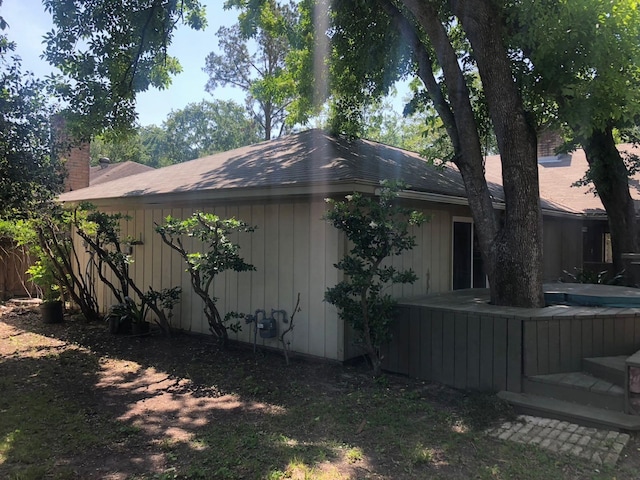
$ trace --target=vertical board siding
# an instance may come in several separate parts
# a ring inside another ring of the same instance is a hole
[[[399,305],[396,310],[392,341],[383,348],[383,368],[391,372],[409,375],[413,377],[446,384],[457,388],[490,391],[506,389],[520,392],[523,356],[522,341],[522,319],[477,314],[473,312],[457,312],[420,305]]]
[[[630,355],[640,348],[640,313],[614,308],[592,313],[583,314],[579,311],[573,315],[569,314],[561,315],[552,318],[546,317],[526,319],[523,323],[523,374],[527,376],[568,372],[581,370],[583,358],[603,356]]]
[[[293,206],[294,210],[293,219],[293,232],[295,232],[295,239],[293,247],[293,276],[296,293],[301,292],[300,311],[296,316],[296,322],[292,337],[292,351],[309,352],[310,323],[312,316],[310,304],[310,293],[311,289],[310,280],[311,259],[309,250],[310,242],[310,205],[306,202],[295,202]]]
[[[415,237],[416,246],[412,249],[386,260],[383,264],[392,266],[403,270],[412,269],[417,276],[417,280],[412,284],[396,284],[391,287],[391,295],[396,298],[405,298],[421,296],[430,293],[448,291],[450,282],[450,270],[449,245],[451,241],[451,231],[448,227],[452,217],[446,212],[427,210],[418,210],[431,220],[418,227],[410,227],[410,233]],[[445,248],[444,252],[441,248]]]
[[[169,216],[184,220],[199,210],[213,212],[223,218],[235,217],[257,227],[256,232],[235,234],[243,258],[257,268],[255,272],[227,272],[216,277],[213,288],[221,315],[231,311],[253,314],[257,310],[284,309],[290,318],[297,296],[300,292],[300,309],[295,318],[295,327],[288,337],[292,351],[337,360],[346,360],[362,353],[353,341],[355,334],[340,320],[336,308],[323,301],[326,288],[335,285],[341,278],[341,273],[333,266],[345,253],[345,237],[321,218],[327,208],[323,198],[300,199],[291,200],[230,204],[211,207],[160,205],[123,208],[105,207],[100,210],[110,213],[120,212],[131,217],[121,222],[122,234],[143,242],[133,247],[130,274],[140,289],[146,291],[150,286],[157,290],[179,286],[183,289],[180,301],[173,311],[172,326],[196,333],[209,334],[203,302],[193,291],[185,263],[179,254],[163,243],[154,228]],[[391,261],[397,268],[412,268],[418,277],[416,283],[395,287],[392,292],[399,296],[413,296],[448,290],[450,281],[450,214],[446,211],[424,209],[423,213],[431,219],[420,227],[411,227],[418,243],[414,249]],[[396,353],[405,364],[412,355],[420,355],[420,370],[444,363],[455,373],[455,365],[448,360],[455,347],[455,324],[443,324],[442,314],[419,312],[419,326],[401,335],[412,343],[411,349]],[[97,272],[93,272],[99,305],[104,312],[115,302],[113,294],[97,277]],[[230,332],[230,338],[253,344],[253,326],[242,323],[242,331],[237,334]],[[201,251],[202,243],[189,237],[181,239],[188,252]],[[438,330],[451,348],[444,350],[441,344],[432,341],[432,333]],[[280,349],[278,339],[261,339],[258,335],[259,344]],[[85,267],[90,257],[80,248],[81,264]],[[428,339],[428,348],[421,346],[419,339]],[[458,365],[458,375],[468,369]],[[107,271],[107,279],[114,281],[114,276]],[[281,331],[286,324],[279,324]]]

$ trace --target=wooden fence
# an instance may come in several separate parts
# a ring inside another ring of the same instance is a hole
[[[27,253],[21,248],[16,246],[9,240],[0,240],[0,299],[4,300],[15,297],[22,297],[31,295],[35,292],[34,285],[28,281],[28,276],[25,272],[29,268],[31,261]]]

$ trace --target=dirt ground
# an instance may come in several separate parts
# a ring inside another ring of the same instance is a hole
[[[295,402],[296,391],[287,389],[287,384],[311,385],[315,390],[338,395],[354,384],[371,384],[371,379],[366,365],[346,367],[337,364],[293,358],[291,367],[285,367],[284,357],[278,352],[254,352],[245,346],[232,345],[227,352],[221,352],[212,336],[183,334],[169,339],[156,334],[141,337],[110,335],[103,324],[88,324],[79,317],[66,316],[63,324],[43,324],[35,303],[0,304],[0,358],[35,358],[59,355],[62,369],[79,361],[74,354],[89,354],[98,361],[97,377],[88,369],[81,375],[68,376],[65,372],[50,380],[67,395],[79,398],[90,422],[93,412],[130,425],[136,434],[112,445],[108,449],[88,450],[64,459],[66,471],[73,471],[76,478],[115,480],[138,478],[175,478],[160,473],[170,471],[166,445],[188,441],[203,426],[217,422],[246,422],[264,415],[278,415],[278,392]],[[357,468],[349,462],[340,463],[333,459],[329,471],[335,472],[336,478],[358,478]],[[270,403],[246,399],[253,397],[257,399],[265,395],[269,397]],[[95,428],[102,428],[102,421],[97,421]],[[300,403],[309,399],[299,398]]]
[[[184,471],[191,458],[168,447],[192,442],[190,455],[197,455],[196,434],[212,426],[254,425],[256,431],[262,431],[263,418],[275,418],[282,414],[283,405],[310,403],[309,391],[325,396],[337,404],[358,389],[370,389],[375,395],[381,386],[372,380],[365,365],[347,366],[296,359],[292,366],[286,367],[281,353],[256,353],[244,347],[232,346],[230,352],[221,352],[209,336],[183,335],[169,339],[156,335],[145,337],[125,337],[108,334],[104,324],[88,324],[68,316],[63,324],[43,324],[34,305],[0,305],[0,364],[3,376],[23,375],[25,381],[48,382],[66,397],[79,401],[84,419],[95,432],[120,426],[113,439],[94,447],[78,448],[56,460],[68,474],[65,478],[122,480],[136,478],[208,478],[206,474],[190,476],[170,475],[171,471]],[[385,457],[384,452],[365,461],[333,457],[325,466],[320,462],[315,468],[316,473],[324,468],[328,473],[317,478],[425,478],[413,471],[400,473],[396,461]],[[384,388],[427,398],[438,411],[454,410],[463,404],[464,394],[444,387],[399,377],[386,377]],[[496,446],[487,439],[488,445],[480,449],[471,442],[460,447],[459,465],[444,462],[436,477],[441,478],[468,478],[478,461],[489,461]],[[621,460],[625,467],[620,472],[639,472],[640,445],[634,436]],[[25,362],[53,358],[47,378],[25,373]],[[589,466],[574,467],[567,461],[565,478],[580,478]],[[359,435],[367,424],[354,419],[354,435]],[[234,478],[257,478],[249,472],[244,476],[236,469]],[[519,478],[500,475],[474,476],[474,478]],[[362,435],[358,445],[367,450],[367,440]],[[630,474],[622,473],[616,478],[635,478]],[[437,466],[437,454],[428,461]],[[310,478],[303,476],[289,475],[285,478]]]

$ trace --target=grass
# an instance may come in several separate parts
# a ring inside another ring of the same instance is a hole
[[[286,369],[280,356],[267,354],[257,357],[242,351],[220,354],[211,351],[211,345],[190,338],[133,340],[125,337],[110,337],[96,327],[65,325],[66,331],[41,331],[36,323],[23,326],[29,333],[20,334],[20,323],[12,323],[10,340],[0,360],[0,479],[80,479],[99,468],[104,473],[120,472],[131,480],[172,479],[310,479],[314,480],[443,478],[460,479],[575,479],[636,478],[635,462],[614,469],[604,469],[572,457],[556,456],[539,448],[498,441],[483,434],[486,427],[511,413],[491,395],[467,394],[391,376],[384,381],[373,381],[359,368],[296,363]],[[198,407],[190,404],[176,411],[156,409],[134,420],[122,420],[129,408],[168,393],[173,397],[205,402],[226,395],[238,404],[212,410],[205,416],[198,416]],[[114,384],[106,387],[100,383],[107,359],[133,384],[140,373],[151,367],[171,380],[171,385],[189,385],[187,391],[166,389],[153,393],[147,388]],[[169,435],[180,417],[199,419],[180,436]],[[152,417],[161,428],[149,431]],[[58,337],[51,347],[51,332]]]

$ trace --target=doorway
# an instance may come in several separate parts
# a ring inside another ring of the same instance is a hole
[[[452,265],[452,290],[470,288],[485,288],[487,284],[486,276],[472,219],[464,217],[454,217],[453,222],[453,246],[452,250],[453,254]]]

